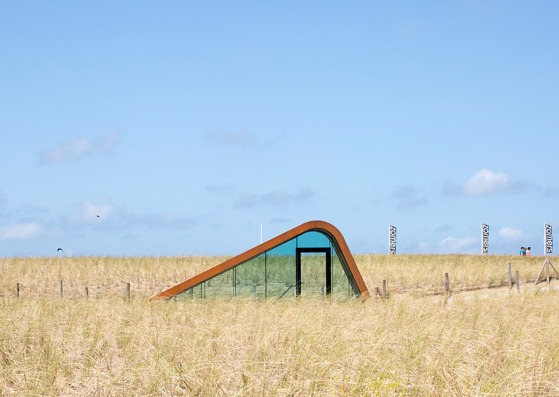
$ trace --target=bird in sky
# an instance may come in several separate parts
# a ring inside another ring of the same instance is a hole
[[[64,254],[64,250],[62,248],[58,248],[57,251],[58,252],[62,251]]]

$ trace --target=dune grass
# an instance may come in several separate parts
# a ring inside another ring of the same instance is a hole
[[[443,286],[445,272],[449,272],[457,292],[506,285],[506,263],[522,274],[521,282],[533,281],[544,258],[457,256],[404,256],[360,255],[355,258],[370,289],[386,278],[392,291],[389,300],[326,302],[322,300],[262,300],[243,299],[184,302],[151,302],[147,299],[166,287],[221,262],[226,258],[66,258],[0,259],[0,388],[2,396],[169,396],[181,395],[218,396],[353,396],[358,395],[401,396],[559,396],[559,353],[557,305],[559,294],[552,289],[522,286],[521,293],[505,290],[506,294],[484,295],[455,293],[451,299],[438,293]],[[124,300],[125,283],[132,283],[132,301]],[[57,288],[60,279],[65,281],[64,299],[60,299]],[[21,283],[20,299],[15,299],[15,283]],[[84,297],[83,288],[87,285],[92,292],[88,301]]]

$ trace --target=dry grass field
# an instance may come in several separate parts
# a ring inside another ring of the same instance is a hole
[[[330,302],[322,300],[233,300],[166,302],[148,301],[154,294],[228,258],[220,257],[134,258],[0,258],[0,396],[11,396],[431,396],[559,396],[559,294],[554,288],[558,283],[533,285],[544,257],[449,255],[357,255],[355,259],[371,292],[387,279],[389,299],[372,298],[368,301]],[[507,264],[520,274],[520,291],[508,289]],[[449,273],[453,295],[447,296],[444,290],[444,273]],[[131,284],[131,300],[125,299],[126,283]],[[63,298],[59,295],[59,280],[63,280]],[[16,298],[16,283],[20,284],[20,297]]]

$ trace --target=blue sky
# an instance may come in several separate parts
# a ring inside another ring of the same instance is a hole
[[[398,226],[398,253],[481,253],[481,223],[490,224],[490,254],[516,254],[521,245],[532,246],[533,255],[543,255],[543,223],[558,227],[559,148],[559,1],[473,1],[362,1],[204,1],[115,1],[1,2],[0,7],[0,165],[0,256],[52,256],[60,246],[67,255],[159,255],[238,254],[260,242],[260,225],[265,240],[311,219],[326,220],[341,229],[353,253],[387,253],[389,224]]]

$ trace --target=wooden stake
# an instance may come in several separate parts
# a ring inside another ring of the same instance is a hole
[[[126,290],[127,301],[130,302],[130,283],[127,283]]]
[[[508,277],[509,289],[512,289],[513,285],[512,272],[511,267],[511,263],[508,263]]]
[[[445,288],[446,294],[450,294],[450,282],[448,273],[445,273]]]
[[[16,285],[16,296],[19,300],[20,292],[20,285],[18,282]]]
[[[386,280],[383,280],[383,284],[382,288],[383,292],[383,299],[386,299],[387,297],[387,284]]]
[[[59,289],[60,293],[60,297],[62,300],[63,296],[63,282],[64,281],[60,280]]]
[[[515,274],[516,282],[517,291],[520,291],[519,275],[519,271],[517,270]]]
[[[546,275],[546,279],[547,283],[549,283],[551,278],[551,269],[554,269],[553,270],[559,279],[559,273],[551,263],[548,258],[545,258],[544,263],[543,261],[542,267],[536,279],[534,284],[538,284],[541,277],[545,269]]]

